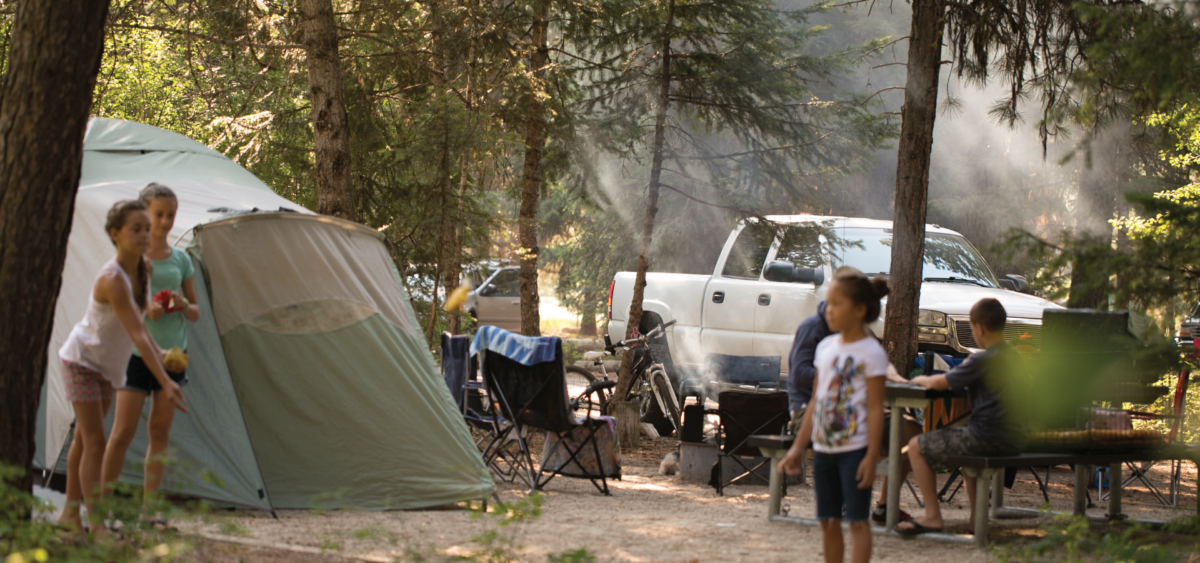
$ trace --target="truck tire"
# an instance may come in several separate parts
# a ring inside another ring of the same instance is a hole
[[[642,398],[641,415],[640,422],[651,424],[658,433],[660,437],[670,437],[674,431],[674,427],[671,421],[662,411],[652,393],[648,392]]]

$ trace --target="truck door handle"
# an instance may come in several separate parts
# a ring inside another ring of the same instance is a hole
[[[723,303],[725,296],[725,292],[721,291],[713,292],[712,299],[712,303]]]
[[[758,304],[764,306],[770,305],[771,299],[771,295],[766,293],[758,295]]]

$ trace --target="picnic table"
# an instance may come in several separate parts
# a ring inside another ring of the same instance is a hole
[[[886,530],[893,530],[899,519],[899,498],[901,482],[900,451],[903,447],[901,434],[903,408],[925,408],[932,400],[950,397],[966,397],[966,391],[937,391],[916,385],[895,383],[890,381],[886,383],[884,404],[891,407],[891,420],[889,437],[887,511]],[[771,458],[772,464],[769,480],[769,519],[814,525],[816,521],[808,522],[803,519],[781,516],[784,476],[778,474],[777,466],[794,440],[795,436],[761,435],[750,437],[748,444],[759,448],[765,456]]]
[[[887,506],[886,517],[886,528],[893,531],[899,522],[900,507],[899,503],[901,484],[901,450],[903,446],[902,441],[903,408],[926,408],[930,402],[936,399],[951,397],[967,397],[966,390],[950,391],[952,390],[937,391],[913,384],[903,384],[887,381],[884,404],[891,407],[890,430],[889,437]]]
[[[1026,453],[1015,456],[995,457],[964,456],[948,458],[949,465],[963,468],[965,474],[977,478],[976,491],[975,524],[974,537],[943,533],[923,534],[926,538],[945,542],[987,545],[989,508],[991,517],[1038,515],[1038,510],[1004,507],[1003,483],[1004,469],[1011,467],[1047,467],[1072,464],[1075,468],[1074,514],[1086,517],[1087,499],[1087,465],[1109,466],[1111,483],[1122,483],[1122,467],[1125,462],[1187,460],[1197,464],[1200,490],[1200,444],[1162,444],[1149,447],[1105,451],[1048,453]],[[931,400],[947,397],[965,396],[965,391],[934,391],[918,386],[887,382],[884,403],[892,407],[889,441],[887,508],[887,527],[871,527],[874,533],[893,533],[899,518],[901,427],[902,408],[925,408]],[[813,526],[818,524],[816,520],[782,515],[782,507],[784,476],[778,471],[778,464],[794,442],[795,436],[777,435],[755,435],[746,442],[772,460],[769,481],[768,519]],[[1107,519],[1123,519],[1121,506],[1122,496],[1121,488],[1118,484],[1111,489]],[[1200,495],[1197,495],[1197,508],[1200,513]]]

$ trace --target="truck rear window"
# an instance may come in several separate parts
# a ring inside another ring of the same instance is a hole
[[[726,259],[722,274],[725,277],[748,279],[759,279],[767,255],[776,233],[775,228],[767,228],[750,222],[742,230],[735,241]]]

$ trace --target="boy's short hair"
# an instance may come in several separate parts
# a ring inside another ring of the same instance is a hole
[[[980,325],[991,332],[999,332],[1004,329],[1006,322],[1006,311],[1001,303],[996,298],[984,298],[975,303],[970,310],[969,315],[970,323]]]

